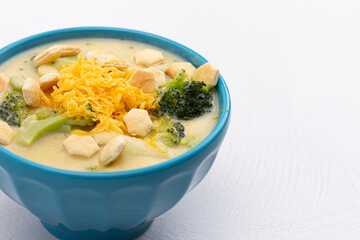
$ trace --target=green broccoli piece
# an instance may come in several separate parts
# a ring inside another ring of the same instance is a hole
[[[188,120],[192,119],[210,111],[213,105],[212,102],[212,94],[206,86],[205,82],[200,82],[191,80],[187,80],[185,76],[185,70],[182,69],[175,77],[172,81],[165,85],[165,87],[159,92],[159,97],[163,96],[159,104],[162,114],[166,115],[166,114],[174,118]]]
[[[166,145],[170,147],[174,146],[180,143],[181,141],[185,136],[185,129],[183,125],[179,122],[175,121],[172,121],[170,117],[167,115],[161,119],[161,127],[160,127],[158,135],[160,140]]]
[[[10,125],[16,126],[20,126],[21,124],[22,119],[24,119],[27,115],[27,109],[26,104],[22,96],[18,93],[11,91],[6,91],[4,97],[5,95],[4,100],[0,105],[0,118],[4,121],[8,123]]]
[[[46,108],[43,108],[35,112],[36,115],[38,120],[46,119],[47,118],[58,115],[58,113],[51,109],[44,107]]]
[[[83,119],[77,120],[74,118],[69,117],[60,115],[43,119],[35,114],[26,118],[19,129],[16,139],[17,142],[25,146],[31,146],[34,141],[39,137],[47,133],[52,132],[70,132],[73,126],[88,126],[88,125],[92,126],[96,123],[89,119]]]
[[[53,67],[55,67],[57,70],[59,67],[59,66],[68,64],[70,62],[77,62],[78,60],[78,56],[72,56],[68,57],[65,57],[59,58],[52,63]]]
[[[21,93],[24,84],[26,80],[26,78],[22,75],[17,75],[10,77],[9,85],[10,84],[13,88],[13,90],[18,91],[20,91]]]
[[[185,145],[191,148],[192,148],[198,144],[199,142],[194,139],[189,137],[190,136],[186,136],[180,141],[180,145]]]
[[[95,113],[95,111],[93,109],[91,104],[90,103],[86,103],[88,104],[85,104],[85,108],[90,111]]]
[[[169,115],[166,115],[155,122],[161,126],[158,128],[157,137],[159,139],[167,146],[169,147],[173,147],[179,144],[181,145],[185,145],[191,148],[197,145],[198,142],[193,139],[186,134],[185,127],[178,121],[174,121]]]
[[[78,126],[82,127],[87,126],[95,126],[96,124],[96,123],[93,119],[89,117],[90,118],[82,118],[79,120],[78,120],[75,118],[69,118],[66,122],[65,124],[72,126]]]
[[[100,166],[96,165],[91,165],[93,166],[88,167],[87,170],[90,171],[96,172],[101,171],[102,168]]]
[[[34,141],[39,137],[43,135],[48,132],[59,131],[65,123],[69,118],[66,116],[58,116],[50,118],[39,120],[37,118],[36,114],[28,117],[24,120],[20,128],[16,137],[16,141],[20,144],[24,145],[25,146],[31,146]]]

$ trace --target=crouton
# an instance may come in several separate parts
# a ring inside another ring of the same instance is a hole
[[[118,135],[118,136],[109,141],[104,147],[100,154],[99,159],[100,164],[105,165],[106,165],[118,158],[126,144],[124,136],[120,135]]]
[[[78,47],[73,45],[67,45],[63,44],[58,46],[62,47],[61,48],[61,53],[60,57],[65,57],[74,56],[78,55],[81,51],[81,48]]]
[[[99,151],[99,147],[95,141],[91,136],[82,136],[74,134],[73,134],[63,141],[63,145],[68,153],[71,155],[89,158]]]
[[[193,74],[195,73],[196,69],[190,62],[173,62],[164,72],[172,78],[174,78],[180,70],[184,69],[186,78],[190,79]]]
[[[147,70],[152,72],[153,73],[154,73],[155,80],[157,84],[158,87],[160,87],[166,83],[165,77],[165,73],[162,71],[154,67],[150,67],[145,70]]]
[[[27,78],[25,81],[25,82],[22,89],[23,97],[26,104],[31,107],[39,107],[41,103],[41,99],[40,88],[39,84],[33,79],[31,78]]]
[[[156,80],[155,75],[153,72],[146,69],[137,69],[132,75],[128,81],[132,86],[139,88],[145,93],[151,93],[156,91],[157,89],[158,91],[158,85]]]
[[[39,82],[39,87],[40,85],[41,90],[45,91],[50,89],[57,84],[60,79],[60,74],[58,73],[48,73],[41,77],[40,78],[38,82]]]
[[[153,124],[151,120],[147,111],[146,110],[138,109],[131,109],[124,117],[123,119],[127,128],[129,134],[135,136],[140,137],[144,137],[149,133],[153,126]]]
[[[62,49],[60,45],[55,45],[51,47],[47,49],[46,49],[37,55],[36,56],[33,60],[33,62],[37,68],[38,67],[41,65],[53,62],[61,56],[61,51]]]
[[[219,75],[219,69],[218,69],[211,63],[209,62],[199,67],[196,71],[194,75],[194,80],[197,81],[201,81],[205,83],[209,89],[210,89],[216,86],[218,81]]]
[[[116,68],[120,70],[123,70],[129,67],[129,65],[127,63],[120,59],[110,59],[112,60],[107,60],[100,62],[97,63],[102,67],[112,67]]]
[[[152,49],[144,49],[138,52],[137,52],[134,58],[136,64],[139,65],[146,67],[148,67],[155,64],[160,63],[164,61],[164,57],[162,53],[162,52]]]
[[[5,88],[8,82],[9,82],[9,78],[5,75],[1,73],[0,74],[0,92],[2,92]]]
[[[98,50],[94,50],[87,53],[86,58],[92,58],[96,60],[97,64],[101,65],[104,64],[106,63],[104,62],[115,59],[117,58],[112,54],[105,51]]]
[[[97,133],[92,136],[98,145],[101,146],[106,145],[110,140],[119,135],[119,134],[113,131],[105,131]]]
[[[7,145],[11,143],[14,138],[15,134],[13,130],[9,125],[9,124],[3,121],[0,121],[0,144],[5,145]]]

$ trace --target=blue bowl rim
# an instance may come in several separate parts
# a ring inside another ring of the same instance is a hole
[[[168,169],[180,164],[188,160],[202,151],[205,147],[213,142],[222,131],[229,120],[231,107],[230,93],[226,84],[220,73],[219,77],[218,88],[220,85],[220,92],[223,102],[221,108],[222,109],[217,124],[210,134],[206,138],[193,148],[186,152],[176,157],[157,164],[146,167],[128,170],[105,172],[96,172],[76,171],[63,169],[47,166],[21,157],[0,146],[0,157],[3,155],[24,166],[35,169],[40,171],[57,175],[63,175],[75,178],[90,178],[103,179],[124,178],[140,176],[150,174]],[[82,32],[119,32],[152,38],[165,42],[182,51],[190,52],[206,62],[206,59],[196,52],[181,44],[169,39],[153,34],[141,31],[131,29],[110,27],[80,27],[59,29],[36,34],[16,41],[0,49],[0,56],[7,52],[20,47],[20,46],[40,39],[49,37],[60,34],[68,34]],[[72,39],[80,39],[75,37]]]

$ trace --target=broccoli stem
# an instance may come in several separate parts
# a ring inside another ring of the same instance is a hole
[[[51,109],[47,108],[43,108],[39,110],[35,113],[36,115],[38,120],[46,119],[54,115],[54,113]]]
[[[26,146],[31,146],[34,141],[39,137],[49,132],[71,132],[71,126],[92,126],[96,123],[91,120],[91,118],[85,119],[76,120],[75,118],[64,116],[58,116],[42,119],[42,115],[38,116],[36,114],[28,117],[24,120],[19,130],[16,140],[19,144]]]
[[[31,146],[34,141],[39,137],[43,135],[48,132],[57,131],[64,131],[64,124],[69,118],[66,116],[58,116],[46,119],[40,120],[36,120],[36,115],[33,115],[25,119],[22,125],[19,130],[16,140],[19,144],[21,144],[25,146]]]
[[[93,118],[82,118],[79,120],[78,120],[75,118],[68,118],[68,120],[66,122],[67,126],[68,125],[74,126],[72,125],[79,126],[83,126],[81,127],[88,126],[94,126],[95,124],[95,122],[91,119]]]

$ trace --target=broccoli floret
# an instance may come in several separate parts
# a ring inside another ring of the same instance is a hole
[[[26,104],[22,96],[18,93],[11,91],[6,91],[4,100],[0,105],[0,118],[4,121],[8,123],[10,125],[16,126],[20,126],[21,124],[22,119],[24,119],[27,115],[27,109]]]
[[[212,102],[212,94],[206,86],[205,82],[200,82],[191,80],[187,80],[185,76],[185,70],[182,69],[175,77],[172,81],[165,85],[165,86],[158,95],[163,97],[159,103],[162,114],[167,114],[174,118],[188,120],[192,119],[210,111],[213,105]]]
[[[168,124],[165,129],[160,132],[161,135],[160,138],[163,143],[168,146],[173,146],[179,144],[182,139],[185,135],[184,130],[184,126],[179,122],[172,122]]]
[[[161,126],[158,133],[161,141],[166,145],[171,147],[172,146],[179,144],[181,141],[185,136],[185,129],[183,125],[179,122],[175,121],[171,121],[171,118],[167,115],[161,119]]]

